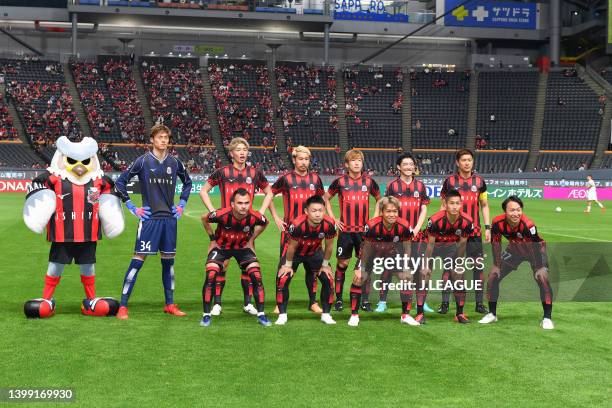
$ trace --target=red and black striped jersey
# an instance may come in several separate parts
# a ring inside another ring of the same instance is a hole
[[[344,224],[345,228],[343,232],[363,232],[365,225],[369,218],[369,195],[373,196],[376,200],[380,200],[380,189],[375,180],[363,173],[359,178],[353,179],[348,174],[340,177],[333,181],[327,192],[332,197],[338,194],[341,214],[340,219]]]
[[[377,242],[402,242],[411,240],[413,236],[413,232],[407,221],[399,217],[396,222],[388,229],[384,224],[383,217],[379,216],[368,221],[365,227],[364,238],[366,241]]]
[[[474,236],[481,236],[480,217],[479,213],[480,207],[480,202],[479,198],[481,194],[487,191],[486,183],[482,177],[474,174],[467,178],[463,178],[459,174],[455,174],[445,179],[441,191],[441,198],[444,199],[447,191],[454,189],[458,190],[462,198],[463,207],[462,211],[469,216],[473,220],[474,228]]]
[[[409,184],[400,178],[397,178],[387,185],[385,195],[394,197],[399,200],[401,205],[400,212],[400,217],[408,221],[409,224],[413,229],[416,225],[421,212],[421,205],[428,205],[430,201],[425,185],[419,180],[413,179]]]
[[[307,215],[303,214],[292,221],[288,229],[289,238],[298,242],[298,246],[294,255],[303,256],[310,256],[317,252],[321,247],[321,242],[325,239],[333,239],[336,235],[336,230],[333,219],[329,216],[325,215],[321,223],[315,226],[310,225]],[[288,241],[283,251],[283,255],[287,252]]]
[[[252,235],[253,231],[256,226],[266,226],[269,222],[263,215],[256,211],[251,209],[244,218],[240,219],[235,216],[231,208],[223,208],[207,214],[209,223],[217,223],[218,225],[215,232],[216,242],[219,247],[223,249],[240,249],[244,247]]]
[[[508,223],[505,214],[501,214],[493,219],[491,231],[491,237],[494,260],[494,264],[499,266],[501,262],[501,246],[502,236],[506,238],[510,243],[508,247],[509,250],[518,251],[518,253],[529,259],[544,260],[542,264],[546,264],[546,246],[545,242],[539,235],[535,224],[527,217],[523,213],[517,226],[513,227]]]
[[[253,199],[256,189],[264,190],[269,184],[263,173],[254,167],[248,166],[241,170],[236,169],[233,165],[227,165],[214,171],[210,176],[207,181],[211,186],[219,186],[221,197],[221,208],[231,207],[231,199],[232,195],[237,189],[242,188],[246,189]]]
[[[56,209],[47,226],[47,240],[51,242],[95,242],[102,238],[99,215],[99,199],[101,194],[110,194],[113,188],[113,181],[106,176],[92,180],[83,185],[77,185],[69,181],[45,171],[33,180],[27,194],[28,197],[35,192],[44,189],[54,190],[56,197]]]
[[[324,193],[324,189],[321,178],[316,173],[312,172],[308,173],[304,176],[299,175],[295,171],[291,171],[278,178],[272,186],[272,192],[275,194],[282,194],[284,206],[284,222],[289,223],[294,219],[303,214],[305,205],[307,199],[314,195],[318,195],[322,196]]]
[[[428,222],[426,233],[427,237],[434,236],[437,242],[458,242],[463,237],[470,237],[473,233],[473,224],[471,218],[467,215],[463,213],[459,214],[455,222],[451,222],[448,218],[445,210],[441,210],[431,216]]]

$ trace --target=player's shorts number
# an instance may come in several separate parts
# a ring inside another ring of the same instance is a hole
[[[140,241],[140,251],[151,251],[151,241]]]

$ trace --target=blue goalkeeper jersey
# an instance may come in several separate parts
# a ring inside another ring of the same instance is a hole
[[[137,158],[127,170],[122,173],[115,183],[115,189],[119,194],[124,202],[130,199],[127,189],[127,185],[134,176],[138,176],[142,201],[142,206],[147,206],[151,208],[151,218],[156,219],[173,217],[172,209],[176,187],[177,176],[181,179],[183,186],[180,199],[187,201],[192,187],[192,181],[181,161],[169,155],[162,160],[157,159],[151,151]]]

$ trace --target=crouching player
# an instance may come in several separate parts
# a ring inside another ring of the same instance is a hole
[[[429,219],[426,231],[427,242],[422,267],[420,273],[421,282],[418,283],[417,292],[417,315],[415,320],[424,325],[423,305],[427,296],[428,285],[431,275],[431,262],[437,257],[441,258],[444,269],[443,274],[451,277],[456,304],[456,314],[454,320],[459,323],[470,323],[469,319],[463,312],[466,294],[464,274],[459,267],[458,260],[465,257],[468,238],[473,232],[473,224],[471,218],[461,212],[462,205],[462,197],[458,190],[449,189],[443,199],[446,208],[436,213]]]
[[[544,329],[554,329],[554,325],[551,319],[553,291],[549,283],[547,263],[546,245],[544,240],[539,235],[535,225],[523,212],[523,203],[521,199],[515,196],[510,196],[502,204],[503,213],[493,220],[492,232],[493,265],[489,275],[487,287],[487,294],[489,305],[489,313],[478,322],[485,324],[497,322],[497,302],[499,295],[499,284],[508,274],[517,269],[520,264],[525,261],[529,262],[540,290],[540,296],[543,308],[543,318],[540,325]],[[503,253],[501,245],[502,235],[510,242]]]
[[[350,290],[351,308],[352,314],[348,322],[349,326],[359,326],[359,311],[362,293],[362,289],[369,285],[371,265],[375,262],[374,257],[381,258],[396,258],[396,254],[410,256],[413,233],[408,222],[399,217],[400,201],[394,197],[383,197],[377,204],[379,216],[368,221],[365,227],[364,240],[360,252],[360,258]],[[412,292],[410,286],[412,279],[412,273],[406,267],[398,273],[400,288],[400,296],[402,304],[402,310],[401,323],[417,326],[420,324],[409,315],[412,299]],[[362,265],[366,271],[362,274]],[[394,265],[396,270],[398,265]]]
[[[258,212],[251,209],[251,196],[245,188],[239,188],[232,194],[229,208],[223,208],[202,216],[202,223],[211,240],[207,259],[205,280],[202,293],[204,313],[200,325],[206,327],[211,325],[211,312],[213,301],[217,304],[221,304],[220,298],[225,282],[225,261],[235,258],[241,269],[243,275],[247,275],[253,284],[253,292],[256,304],[258,323],[264,326],[271,326],[270,322],[264,314],[264,290],[259,263],[254,250],[254,241],[263,231],[268,223],[265,217]],[[217,229],[214,233],[210,223],[218,223]]]
[[[313,281],[317,276],[322,286],[320,298],[322,310],[321,321],[326,324],[336,324],[329,313],[333,302],[333,282],[334,278],[329,263],[333,249],[333,242],[336,235],[335,223],[333,219],[325,214],[325,200],[319,195],[313,195],[306,200],[304,213],[292,221],[288,229],[289,238],[284,245],[277,278],[277,305],[280,313],[275,325],[283,325],[287,323],[287,305],[289,297],[289,286],[292,278],[300,264],[304,264],[305,274],[313,274]],[[325,250],[321,250],[321,243],[325,239]]]

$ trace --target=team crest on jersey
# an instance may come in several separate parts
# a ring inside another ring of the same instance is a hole
[[[462,232],[462,231],[461,229],[457,229],[455,232],[455,233],[457,236],[461,236]]]
[[[212,211],[209,215],[209,218],[216,218],[216,211]]]
[[[367,233],[369,230],[369,228],[367,224],[364,226],[364,233]]]
[[[395,242],[395,243],[399,242],[399,236],[394,236],[393,238],[393,242]]]
[[[309,189],[312,191],[316,190],[315,189],[314,183],[313,185],[312,182],[309,186]]]
[[[323,239],[325,236],[326,235],[322,232],[318,234],[318,238],[321,239]]]
[[[292,223],[289,227],[288,231],[290,232],[288,233],[293,233],[295,229],[295,227]]]
[[[362,193],[363,192],[366,192],[367,190],[367,186],[363,185],[361,188]]]
[[[91,205],[95,204],[99,202],[100,194],[100,192],[97,187],[90,187],[88,190],[87,200]]]
[[[518,233],[516,234],[518,238],[523,238],[523,236],[520,232],[516,232]]]
[[[250,230],[250,225],[249,227],[248,225],[244,227],[243,232],[248,233]]]
[[[414,198],[419,198],[420,196],[419,192],[417,191],[415,191],[413,195]]]
[[[248,184],[252,184],[252,180],[251,177],[247,177],[246,179],[246,183]]]
[[[471,185],[471,191],[473,192],[477,192],[477,188],[474,184],[472,187]]]
[[[172,174],[172,170],[170,166],[168,166],[166,171],[168,175],[171,175]]]

